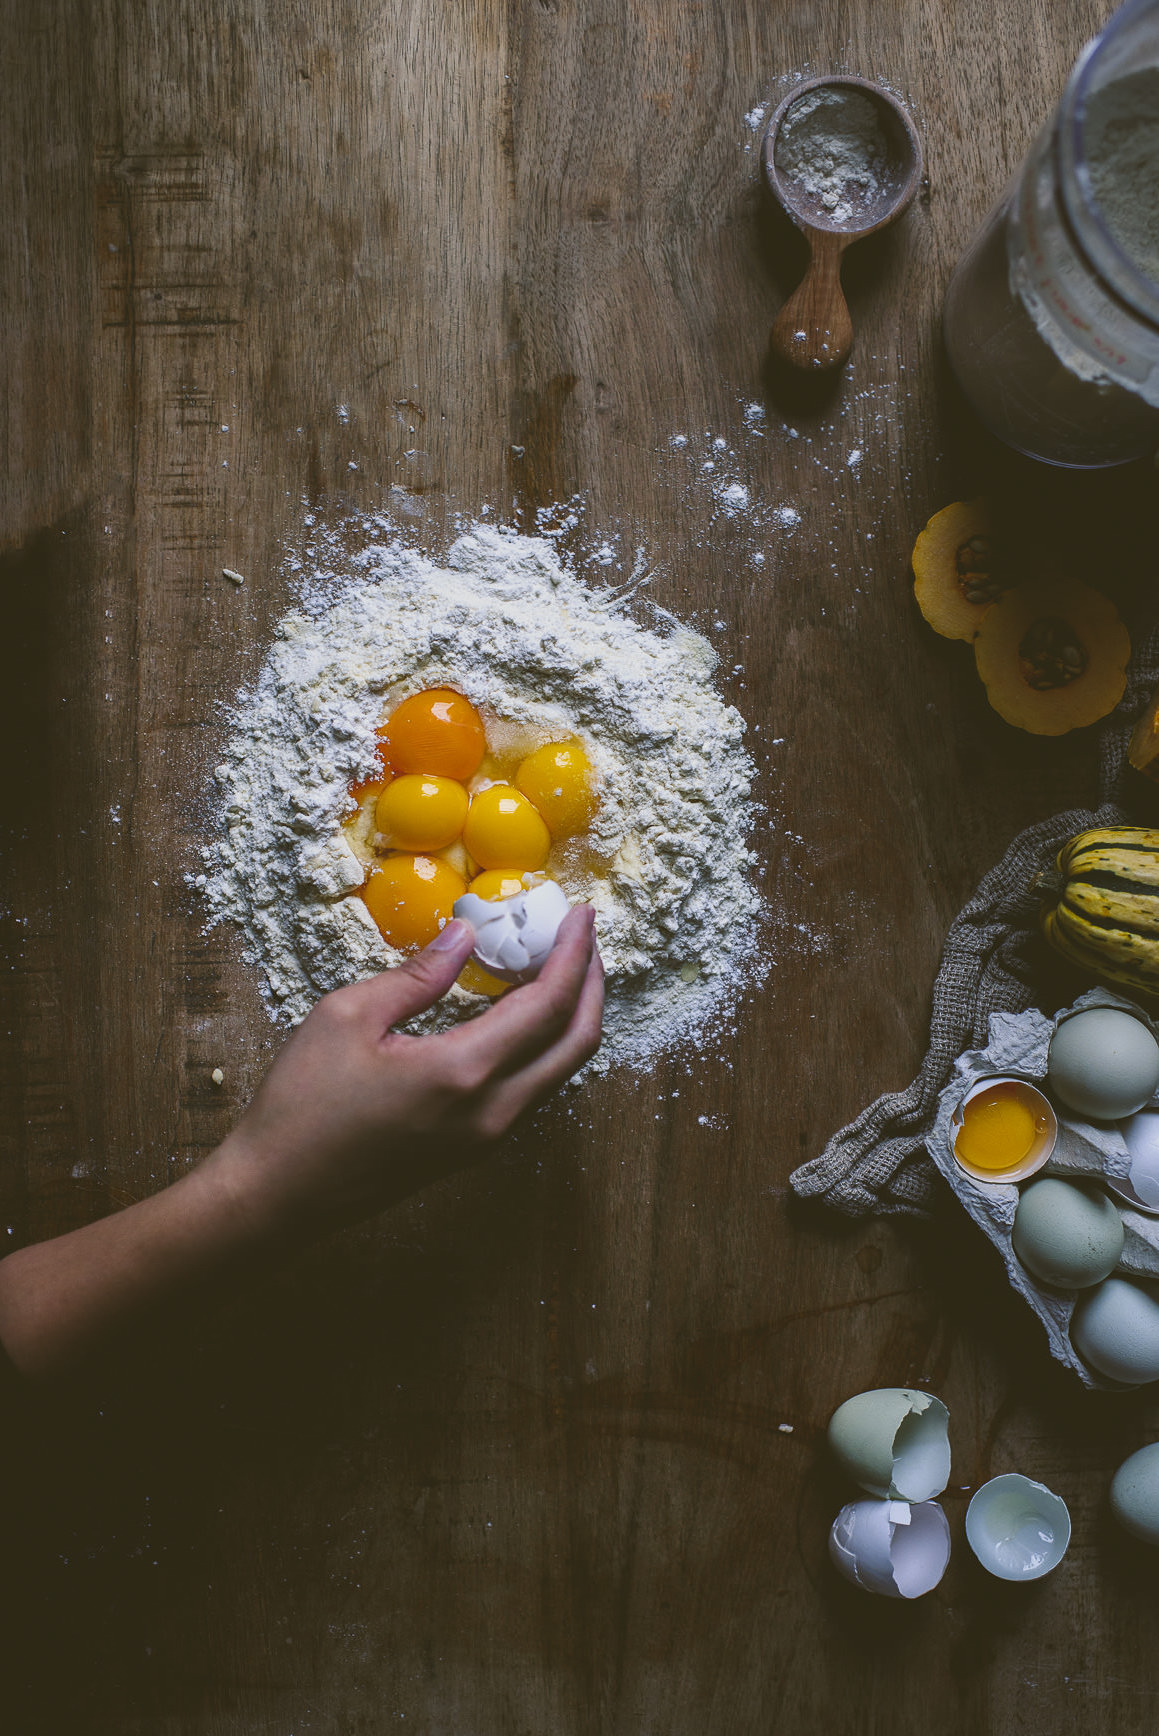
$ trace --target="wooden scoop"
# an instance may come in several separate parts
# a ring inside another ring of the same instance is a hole
[[[911,202],[922,179],[922,144],[912,119],[893,95],[870,80],[846,76],[813,78],[795,84],[773,113],[762,143],[762,163],[769,188],[809,243],[810,261],[804,279],[783,306],[772,328],[769,345],[775,357],[796,367],[814,370],[840,367],[848,357],[853,341],[852,324],[840,281],[843,252],[851,243],[879,230],[897,218]],[[865,102],[873,104],[885,155],[874,157],[872,175],[862,179],[854,171],[842,180],[839,169],[831,169],[823,193],[810,186],[797,167],[813,143],[819,167],[832,160],[824,145],[826,127],[841,134],[843,113],[847,123],[865,115]],[[802,109],[796,108],[811,92],[822,98]]]

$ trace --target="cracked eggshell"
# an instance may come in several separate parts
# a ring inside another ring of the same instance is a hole
[[[503,981],[520,984],[532,980],[541,969],[553,947],[560,926],[570,907],[566,896],[557,883],[548,880],[510,898],[488,901],[468,892],[454,902],[453,916],[469,923],[476,935],[473,957],[484,970]]]
[[[911,1389],[885,1388],[854,1395],[835,1410],[828,1427],[828,1441],[835,1456],[854,1481],[871,1494],[896,1501],[923,1503],[944,1491],[949,1479],[951,1460],[948,1436],[948,1411],[939,1399]]]
[[[968,1543],[982,1566],[995,1577],[1016,1583],[1041,1579],[1061,1562],[1069,1544],[1071,1532],[1070,1514],[1063,1500],[1042,1484],[1015,1472],[991,1479],[977,1490],[967,1509],[965,1526]]]
[[[841,1510],[830,1529],[829,1556],[840,1573],[858,1587],[888,1597],[912,1599],[933,1590],[944,1576],[950,1553],[949,1524],[941,1507],[934,1500],[912,1505],[902,1501],[867,1499],[848,1504]]]

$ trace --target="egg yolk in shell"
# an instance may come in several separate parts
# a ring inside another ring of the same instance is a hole
[[[977,1170],[996,1174],[1016,1167],[1027,1158],[1046,1125],[1046,1119],[1035,1099],[1016,1081],[1002,1081],[991,1089],[979,1093],[966,1103],[954,1146],[955,1153],[964,1164]]]
[[[468,891],[484,900],[493,901],[516,896],[527,889],[524,875],[519,871],[507,869],[487,869],[475,877],[468,886]]]
[[[396,778],[383,789],[377,800],[375,813],[377,830],[386,838],[393,849],[419,852],[441,850],[459,837],[468,812],[469,798],[464,785],[448,777],[408,774]]]
[[[401,702],[379,731],[387,763],[395,774],[430,774],[464,781],[470,779],[481,765],[486,746],[483,722],[474,706],[462,695],[447,687],[425,690]]]
[[[543,745],[524,760],[515,772],[514,785],[530,800],[546,822],[553,838],[562,839],[583,832],[589,825],[596,806],[592,768],[582,745],[578,740]]]
[[[468,886],[468,892],[488,901],[494,901],[515,896],[528,889],[528,882],[532,877],[511,869],[488,869],[477,875]],[[495,998],[509,990],[510,984],[493,976],[472,959],[460,974],[458,981],[466,989]]]
[[[463,841],[469,854],[482,868],[514,870],[518,872],[541,869],[547,861],[551,840],[547,825],[527,797],[510,784],[492,784],[472,798],[463,832]]]
[[[403,950],[427,945],[452,917],[454,901],[467,890],[463,877],[447,863],[423,854],[390,856],[373,871],[362,890],[362,895],[372,917],[387,943]]]

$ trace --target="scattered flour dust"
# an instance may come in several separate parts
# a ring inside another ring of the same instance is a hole
[[[273,1014],[284,1025],[301,1021],[319,994],[398,963],[356,892],[366,872],[342,832],[351,782],[374,774],[375,726],[408,694],[441,684],[463,691],[482,713],[491,742],[506,728],[533,745],[579,734],[599,779],[599,809],[585,840],[555,848],[548,868],[572,898],[594,904],[608,990],[604,1045],[594,1066],[647,1065],[661,1051],[704,1033],[730,1012],[741,989],[761,974],[760,901],[752,881],[752,763],[743,745],[744,722],[712,686],[716,655],[704,637],[659,610],[650,628],[630,617],[622,590],[590,586],[563,564],[553,542],[478,523],[464,531],[441,562],[403,544],[387,520],[371,517],[342,532],[318,532],[298,568],[298,606],[282,619],[257,682],[235,702],[225,759],[218,768],[220,836],[207,848],[204,887],[213,920],[234,919],[245,933],[248,959],[261,968]],[[457,985],[419,1026],[438,1029],[488,1004]]]

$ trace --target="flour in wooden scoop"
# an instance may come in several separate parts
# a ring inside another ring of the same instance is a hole
[[[579,735],[595,768],[600,805],[586,837],[552,857],[552,871],[572,901],[592,902],[608,983],[605,1041],[595,1066],[646,1065],[664,1049],[705,1032],[760,972],[759,898],[752,881],[752,763],[743,745],[744,722],[712,686],[716,655],[703,636],[657,610],[655,627],[638,625],[616,591],[588,585],[563,564],[552,542],[477,524],[460,536],[441,563],[397,541],[383,520],[369,520],[356,554],[321,536],[302,579],[299,607],[282,619],[255,687],[238,696],[225,760],[218,768],[220,832],[206,853],[204,888],[214,920],[230,917],[243,928],[250,960],[260,967],[273,1014],[284,1025],[300,1021],[320,994],[398,963],[401,957],[383,941],[357,891],[365,873],[341,830],[352,782],[374,775],[375,726],[408,694],[443,685],[462,691],[482,713],[489,739],[506,727],[539,744]],[[484,1009],[486,1000],[457,986],[418,1026],[434,1030]]]

